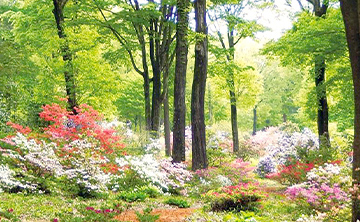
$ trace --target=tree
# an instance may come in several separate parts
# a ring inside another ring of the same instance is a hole
[[[225,55],[228,63],[232,63],[235,58],[235,45],[242,39],[248,37],[254,37],[254,33],[261,31],[265,29],[254,21],[248,21],[242,18],[242,14],[245,8],[250,7],[251,2],[244,0],[233,1],[221,0],[212,0],[213,5],[210,8],[209,19],[213,22],[225,22],[227,29],[226,33],[227,39],[227,46],[225,40],[225,39],[221,31],[222,30],[221,25],[216,26],[217,40],[221,43],[221,48],[214,46],[213,53],[214,51],[218,60]],[[233,151],[236,152],[239,150],[238,125],[237,120],[237,98],[235,94],[234,71],[229,70],[226,77],[229,90],[230,99],[231,115],[232,136],[233,142]]]
[[[207,73],[208,55],[208,42],[207,35],[206,12],[206,0],[196,0],[194,4],[195,8],[196,33],[195,56],[194,76],[192,88],[191,111],[192,140],[192,170],[203,169],[207,168],[208,162],[207,163],[206,146],[205,123],[204,107],[205,93]]]
[[[348,0],[340,0],[340,5],[342,13],[345,26],[347,43],[348,44],[349,54],[351,64],[354,90],[355,113],[354,124],[354,130],[353,153],[353,164],[352,169],[353,187],[360,187],[360,119],[360,34],[359,36],[360,30],[359,26],[360,24],[360,19],[359,14],[360,2],[356,1]],[[360,220],[360,201],[358,198],[358,192],[356,195],[352,195],[352,221],[355,222]]]
[[[144,86],[145,114],[147,129],[151,131],[157,136],[160,124],[160,111],[167,92],[167,82],[169,69],[175,56],[171,46],[175,37],[173,34],[174,30],[175,8],[171,2],[163,2],[157,3],[151,0],[145,5],[140,4],[137,0],[131,1],[132,0],[115,2],[109,1],[95,1],[95,6],[102,16],[103,20],[99,25],[109,30],[115,38],[125,49],[128,54],[135,71],[143,77]],[[142,70],[137,66],[136,59],[136,54],[140,51],[142,66]],[[148,60],[150,60],[152,71],[152,78],[150,78]],[[150,99],[150,82],[153,83],[152,97]],[[115,10],[114,5],[124,9],[120,10]],[[160,76],[165,75],[163,84]],[[93,21],[98,23],[100,21]]]
[[[176,37],[176,58],[174,90],[174,113],[173,124],[174,122],[173,131],[173,153],[172,157],[174,162],[178,162],[185,161],[185,126],[186,110],[185,97],[186,75],[187,64],[188,44],[187,36],[188,24],[188,14],[189,0],[177,0],[177,14]]]
[[[76,87],[75,83],[74,70],[72,62],[72,58],[73,56],[69,47],[69,45],[66,39],[66,36],[64,28],[64,8],[68,0],[53,0],[54,7],[53,12],[56,23],[57,32],[60,39],[64,39],[65,40],[61,47],[60,51],[62,52],[62,57],[65,64],[64,72],[66,91],[69,109],[75,114],[77,114],[76,108],[78,105],[76,97]]]
[[[265,52],[270,53],[271,51],[280,56],[282,63],[286,65],[292,65],[297,66],[300,64],[304,70],[311,68],[311,75],[315,83],[315,103],[317,110],[317,116],[318,134],[323,145],[330,145],[329,139],[328,126],[329,119],[327,95],[328,93],[327,86],[328,84],[325,78],[325,71],[332,69],[331,65],[344,55],[344,41],[340,41],[344,38],[343,26],[339,20],[339,11],[335,9],[328,9],[329,2],[325,1],[319,6],[319,1],[315,1],[314,10],[315,17],[306,11],[299,14],[298,21],[294,23],[292,30],[288,31],[277,43],[266,48]]]

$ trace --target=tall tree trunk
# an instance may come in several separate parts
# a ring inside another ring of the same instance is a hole
[[[158,137],[158,133],[160,124],[160,116],[162,100],[161,97],[161,74],[159,69],[158,68],[160,67],[155,67],[155,69],[153,65],[153,85],[152,100],[151,119],[151,132],[154,137]]]
[[[318,104],[317,103],[318,109],[317,119],[318,131],[319,139],[321,144],[326,146],[330,146],[330,142],[328,124],[328,108],[327,101],[326,88],[324,84],[325,82],[325,60],[322,56],[317,56],[315,59],[315,81],[317,98]]]
[[[234,153],[239,151],[239,140],[238,135],[237,114],[237,102],[235,94],[234,74],[232,70],[229,77],[228,75],[228,81],[230,84],[230,88],[229,92],[230,96],[231,112],[231,119],[232,131],[233,147],[233,151]],[[233,62],[235,58],[235,50],[234,35],[234,31],[232,30],[228,30],[228,36],[229,52],[230,56],[227,57],[227,58],[229,62]]]
[[[191,110],[192,130],[192,170],[203,169],[207,168],[208,164],[206,152],[205,118],[204,117],[204,103],[206,83],[207,74],[208,54],[207,26],[206,23],[206,0],[196,0],[194,4],[195,9],[196,31],[200,35],[195,45],[195,57],[194,76],[192,88]]]
[[[148,74],[145,74],[144,72],[143,79],[144,96],[145,104],[145,112],[146,130],[148,130],[148,132],[151,128],[151,112],[150,89],[150,82]]]
[[[257,105],[255,105],[255,107],[253,109],[253,130],[252,135],[255,135],[257,131]]]
[[[72,54],[70,50],[69,46],[66,40],[66,35],[63,27],[64,19],[63,11],[64,7],[67,2],[67,0],[53,0],[54,8],[53,12],[55,19],[58,32],[58,35],[60,39],[65,39],[65,43],[61,46],[61,50],[63,58],[63,60],[65,63],[65,69],[64,73],[66,93],[68,98],[68,107],[75,115],[77,112],[75,108],[78,106],[76,96],[76,88],[75,79],[72,61]]]
[[[167,156],[171,156],[171,142],[170,133],[171,135],[170,128],[170,123],[169,112],[169,108],[168,95],[165,95],[164,101],[163,106],[164,104],[164,128],[165,146],[165,155]]]
[[[359,27],[360,23],[360,19],[359,14],[360,3],[358,1],[348,0],[340,0],[340,4],[343,17],[345,25],[346,35],[349,51],[350,60],[351,64],[354,88],[355,117],[354,118],[354,130],[353,153],[353,163],[352,170],[353,186],[360,186],[360,119],[360,34],[359,36],[360,31]],[[357,222],[360,218],[360,201],[358,198],[359,192],[355,193],[357,194],[352,195],[352,222]]]
[[[176,60],[175,69],[174,92],[174,105],[173,128],[173,150],[172,157],[174,162],[178,162],[185,161],[185,137],[186,115],[185,93],[186,85],[186,72],[187,66],[188,44],[187,37],[188,23],[188,14],[189,0],[177,0],[177,14],[176,37]]]
[[[229,91],[230,95],[231,113],[231,120],[232,132],[233,148],[233,152],[235,153],[239,151],[239,144],[238,133],[237,116],[236,97],[233,89]],[[234,83],[234,79],[232,76],[232,80],[229,81],[231,85],[230,86],[231,88],[235,88]]]
[[[328,127],[328,111],[327,98],[325,85],[325,68],[326,70],[325,62],[325,58],[320,55],[315,56],[315,67],[314,69],[317,99],[318,112],[317,117],[318,132],[320,144],[326,146],[330,146],[329,132]],[[322,4],[321,4],[320,0],[310,1],[313,6],[315,16],[320,18],[325,16],[327,12],[329,2],[328,0],[324,0]]]
[[[213,123],[213,112],[212,101],[211,86],[209,82],[207,87],[208,89],[208,106],[209,120],[209,124],[212,125]]]

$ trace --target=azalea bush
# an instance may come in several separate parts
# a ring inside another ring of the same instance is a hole
[[[303,163],[297,160],[294,164],[290,164],[286,165],[285,164],[277,166],[279,167],[278,172],[266,175],[267,178],[279,181],[282,184],[295,184],[300,183],[305,181],[306,179],[307,172],[309,172],[313,167],[314,169],[314,164],[312,163]]]
[[[337,213],[341,213],[345,208],[349,207],[350,199],[348,188],[350,187],[351,181],[350,175],[345,168],[340,165],[339,161],[335,161],[332,163],[325,163],[324,165],[311,169],[306,175],[306,180],[305,182],[288,187],[285,193],[291,199],[302,205],[307,205],[311,209],[325,213],[323,216],[326,217],[330,216],[335,218]]]
[[[278,137],[276,144],[273,144],[266,147],[266,155],[260,158],[256,171],[260,177],[264,177],[268,174],[278,172],[278,166],[284,165],[288,166],[289,159],[306,163],[313,161],[306,157],[310,156],[310,154],[318,152],[319,148],[318,140],[316,134],[312,133],[310,129],[306,128],[299,132],[282,132],[282,135]],[[282,169],[280,166],[280,170]]]
[[[172,158],[158,160],[151,154],[146,154],[142,156],[126,156],[118,158],[115,160],[119,167],[124,168],[130,169],[134,173],[139,176],[139,180],[152,184],[165,191],[166,192],[184,189],[186,183],[190,181],[193,176],[191,172],[186,169],[186,165],[182,163],[172,163]],[[128,171],[124,171],[124,175],[120,176],[118,181],[122,181],[122,178],[125,177]],[[113,184],[115,187],[120,185]]]
[[[32,129],[13,123],[7,123],[16,130],[16,134],[8,136],[2,139],[3,143],[7,144],[5,149],[0,149],[0,158],[5,164],[1,165],[1,169],[4,173],[0,180],[0,189],[10,192],[22,192],[20,191],[45,193],[65,191],[73,195],[77,195],[85,197],[91,197],[100,192],[105,191],[112,177],[118,175],[118,168],[114,169],[114,166],[118,167],[114,161],[116,156],[123,154],[123,149],[124,145],[114,129],[108,128],[104,128],[100,123],[102,117],[91,107],[84,104],[76,108],[76,115],[60,105],[56,104],[43,106],[43,111],[39,114],[42,119],[48,123],[39,133],[30,131]],[[57,187],[61,190],[51,189]],[[64,184],[59,186],[55,184]]]
[[[259,189],[259,183],[239,183],[238,185],[232,186],[227,186],[220,188],[216,190],[212,190],[203,195],[203,196],[210,204],[212,211],[244,211],[249,210],[253,211],[258,209],[260,205],[260,200],[266,197],[266,194]]]
[[[218,167],[210,167],[206,169],[196,170],[194,179],[192,182],[192,193],[195,195],[204,193],[210,190],[219,188],[224,186],[228,186],[236,184],[243,182],[247,182],[253,180],[254,176],[252,171],[255,167],[250,166],[250,162],[243,161],[242,159],[234,159],[233,161],[225,163]]]

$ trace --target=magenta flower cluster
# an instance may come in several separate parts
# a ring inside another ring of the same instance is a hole
[[[323,210],[328,210],[334,206],[338,206],[351,200],[348,195],[336,184],[330,186],[325,183],[320,184],[316,183],[312,183],[308,186],[302,186],[303,184],[294,185],[288,188],[285,193],[292,199],[303,199],[307,201],[310,205],[316,209]]]

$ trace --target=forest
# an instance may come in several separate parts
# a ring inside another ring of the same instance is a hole
[[[105,222],[109,221],[172,222],[189,221],[268,222],[292,221],[305,222],[360,222],[360,1],[349,0],[103,0],[0,0],[0,221],[42,221]]]

